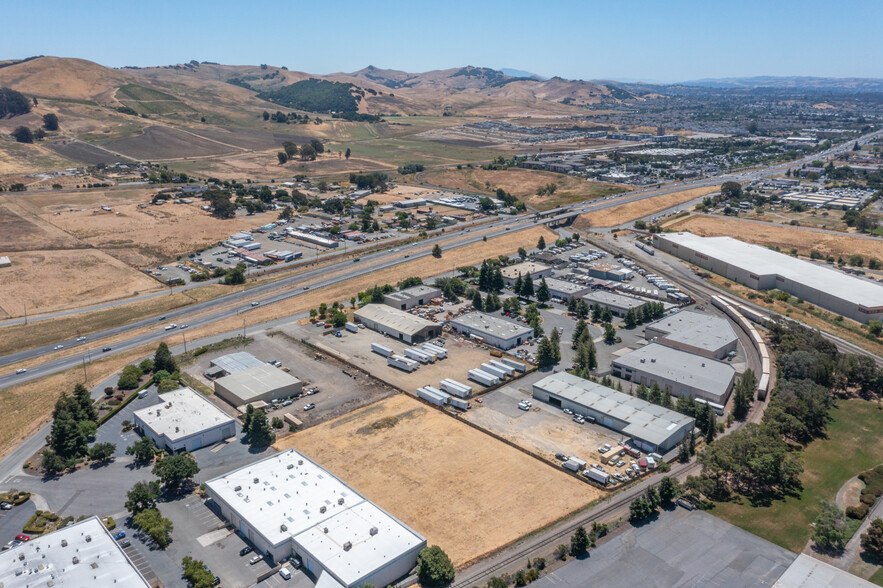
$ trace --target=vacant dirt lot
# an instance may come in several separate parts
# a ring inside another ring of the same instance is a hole
[[[746,241],[766,246],[777,246],[785,252],[797,247],[799,253],[806,255],[812,250],[835,257],[859,254],[868,259],[873,257],[883,261],[883,241],[855,236],[833,234],[803,229],[797,227],[716,217],[698,216],[689,216],[672,223],[666,227],[679,231],[687,231],[703,236],[716,236],[725,235]]]
[[[582,507],[601,495],[599,491],[405,395],[400,394],[336,419],[287,437],[276,444],[278,449],[295,448],[329,469],[367,497],[427,538],[430,544],[438,544],[448,553],[455,565],[460,567]]]
[[[0,317],[22,316],[26,304],[28,313],[42,313],[81,305],[85,303],[92,304],[128,297],[136,293],[145,293],[163,288],[161,284],[101,251],[90,249],[14,252],[0,252],[0,256],[8,255],[13,263],[12,267],[0,269]]]
[[[6,198],[0,197],[0,251],[24,251],[40,249],[70,249],[86,247],[86,245],[77,241],[74,237],[31,214]]]
[[[137,136],[111,141],[103,146],[109,149],[119,152],[136,159],[152,160],[217,155],[238,151],[237,147],[224,144],[183,131],[168,127],[152,126],[144,129],[143,134]]]
[[[585,230],[594,227],[607,227],[616,226],[692,200],[719,191],[719,185],[701,188],[695,188],[631,202],[602,210],[581,215],[575,220],[574,227]]]
[[[539,210],[545,210],[571,203],[589,200],[626,191],[626,187],[595,182],[589,182],[580,178],[545,171],[510,168],[506,170],[484,170],[480,168],[447,169],[422,173],[420,177],[424,181],[431,184],[469,191],[494,192],[499,187],[524,201],[527,205]],[[551,183],[557,184],[558,188],[553,196],[536,196],[537,189]]]

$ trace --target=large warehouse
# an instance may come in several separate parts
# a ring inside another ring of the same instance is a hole
[[[416,564],[417,556],[426,545],[426,539],[363,497],[332,474],[293,449],[268,457],[205,483],[207,497],[217,505],[222,516],[253,544],[256,551],[269,555],[275,562],[293,554],[300,558],[304,566],[317,580],[316,586],[360,587],[369,583],[375,586],[389,586],[409,574]]]
[[[384,304],[368,304],[354,312],[354,317],[371,329],[378,332],[408,343],[419,343],[440,336],[442,330],[441,325]]]
[[[648,301],[604,290],[595,290],[581,297],[590,307],[597,303],[603,308],[608,308],[614,316],[624,316],[629,309],[638,308],[647,303]]]
[[[565,372],[560,372],[544,378],[533,385],[533,398],[561,408],[567,408],[576,413],[594,417],[598,423],[630,437],[635,445],[644,451],[664,453],[674,448],[693,428],[694,420],[687,416]]]
[[[192,388],[182,388],[162,394],[160,403],[134,412],[134,424],[161,449],[173,452],[182,451],[192,451],[218,442],[235,435],[234,419],[221,410]]]
[[[258,366],[246,369],[218,379],[214,381],[214,389],[216,394],[235,407],[241,406],[260,401],[270,402],[275,399],[281,399],[297,395],[302,392],[302,384],[301,380],[270,364],[262,363]]]
[[[658,320],[645,326],[644,335],[647,340],[692,353],[712,358],[721,359],[736,350],[738,338],[727,319],[693,311],[683,310]]]
[[[883,318],[883,286],[868,280],[857,278],[818,264],[794,258],[757,245],[747,243],[728,237],[702,237],[684,232],[654,235],[654,245],[659,249],[732,280],[755,289],[778,289],[811,303],[863,323],[867,323],[871,320]]]
[[[523,277],[530,275],[536,289],[536,283],[543,277],[550,277],[552,272],[551,267],[541,264],[533,262],[523,262],[514,265],[502,268],[501,271],[506,286],[511,287],[517,280],[519,275]]]
[[[612,360],[612,372],[614,376],[650,387],[655,383],[662,389],[676,396],[690,396],[725,406],[735,380],[735,370],[730,364],[655,343],[650,344]]]
[[[409,288],[388,294],[384,296],[384,303],[394,308],[402,310],[407,310],[416,306],[429,304],[433,298],[438,298],[442,296],[442,291],[438,287],[423,285],[419,285]]]
[[[576,297],[578,298],[591,291],[591,286],[582,285],[554,278],[545,278],[546,283],[552,298],[556,298],[568,302],[571,297]]]
[[[100,520],[94,516],[45,535],[35,537],[15,548],[0,552],[0,585],[4,588],[59,587],[103,587],[116,586],[128,588],[150,588],[149,584]]]
[[[450,324],[454,330],[480,340],[489,345],[505,350],[520,345],[533,338],[533,331],[531,327],[481,312],[471,312],[451,319]]]

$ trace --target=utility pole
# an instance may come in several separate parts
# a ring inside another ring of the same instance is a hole
[[[181,333],[184,344],[184,352],[187,353],[186,336],[184,333]]]
[[[245,318],[243,318],[243,335],[242,333],[243,341],[246,337],[245,322]]]
[[[24,306],[24,312],[25,324],[26,326],[28,321],[27,312],[27,305],[25,301]]]
[[[82,364],[84,375],[84,384],[85,384],[87,380],[86,363],[86,355],[84,354],[82,358]]]

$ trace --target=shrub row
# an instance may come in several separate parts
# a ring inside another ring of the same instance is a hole
[[[860,505],[846,508],[846,515],[854,519],[860,520],[865,518],[872,507],[883,493],[883,465],[879,465],[858,475],[858,478],[864,482],[865,486],[862,490],[860,496]]]

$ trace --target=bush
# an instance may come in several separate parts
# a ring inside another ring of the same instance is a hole
[[[869,511],[869,505],[862,503],[860,505],[847,507],[846,511],[846,515],[850,518],[858,520],[864,519],[867,515]]]
[[[116,526],[115,520],[112,517],[108,516],[105,520],[105,525],[108,530],[113,530]]]
[[[455,573],[454,567],[450,559],[444,551],[438,546],[431,546],[423,549],[418,555],[416,572],[421,585],[426,587],[439,586],[451,583],[454,579]]]
[[[141,377],[143,373],[139,367],[134,365],[127,365],[122,371],[117,385],[120,390],[129,390],[137,388]]]

